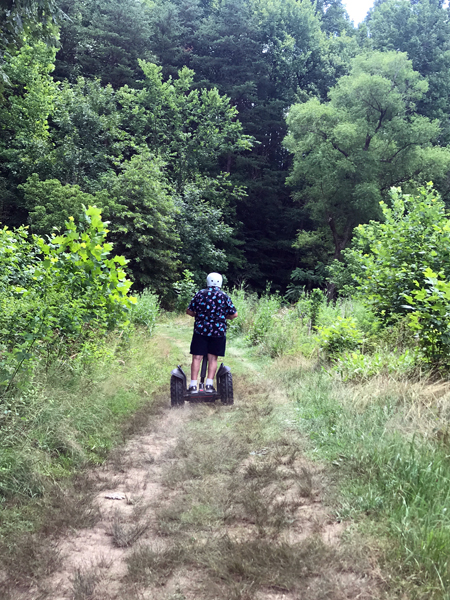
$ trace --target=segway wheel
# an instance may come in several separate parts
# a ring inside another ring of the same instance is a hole
[[[184,387],[183,382],[179,377],[172,376],[170,385],[171,399],[171,406],[176,407],[184,406]]]
[[[227,405],[234,405],[232,375],[229,371],[221,377],[219,382],[218,389],[221,399],[222,404]]]

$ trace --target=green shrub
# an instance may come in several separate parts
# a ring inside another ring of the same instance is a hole
[[[450,220],[444,203],[430,183],[425,187],[420,188],[415,196],[402,194],[400,187],[391,189],[392,209],[381,203],[385,223],[373,222],[357,227],[352,249],[346,251],[346,256],[360,268],[355,274],[359,291],[373,310],[387,326],[406,316],[409,320],[409,326],[417,336],[419,344],[427,361],[449,365],[450,345]]]
[[[34,234],[29,240],[24,230],[12,232],[5,228],[0,231],[0,386],[7,390],[19,372],[27,373],[38,358],[48,362],[61,352],[69,352],[89,338],[103,334],[119,325],[126,325],[130,308],[135,300],[127,295],[131,284],[122,267],[126,266],[126,260],[119,256],[110,257],[112,245],[106,242],[107,229],[101,218],[101,211],[95,207],[89,207],[85,212],[83,219],[77,228],[72,217],[66,224],[67,230],[63,235],[49,237],[48,242]]]
[[[422,288],[418,282],[417,289],[408,294],[404,295],[405,301],[409,303],[403,307],[410,311],[409,318],[409,327],[418,334],[419,343],[426,357],[433,362],[439,362],[450,365],[450,281],[443,279],[443,272],[436,273],[429,269],[424,272],[425,278],[425,283]]]
[[[381,202],[384,219],[382,223],[372,221],[368,224],[357,226],[352,247],[344,253],[359,269],[355,275],[361,295],[372,307],[375,313],[387,323],[395,321],[399,315],[407,314],[408,310],[405,306],[405,294],[409,295],[417,289],[423,288],[427,278],[425,274],[428,268],[437,273],[442,272],[443,278],[450,279],[450,223],[444,202],[433,189],[431,183],[424,187],[420,188],[415,196],[403,194],[400,188],[392,188],[391,193],[392,208]]]
[[[327,355],[334,357],[339,353],[345,350],[353,350],[361,346],[364,341],[363,333],[358,329],[356,321],[351,317],[343,318],[338,315],[336,322],[328,326],[318,328],[319,338],[321,350],[325,351]]]

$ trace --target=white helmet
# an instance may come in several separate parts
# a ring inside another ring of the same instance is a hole
[[[210,273],[207,277],[207,286],[209,287],[214,286],[221,287],[222,285],[222,277],[220,274],[216,273],[212,272],[214,273]]]

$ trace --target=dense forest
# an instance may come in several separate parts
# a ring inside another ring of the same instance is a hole
[[[449,180],[450,160],[450,11],[442,0],[377,0],[363,23],[354,28],[340,0],[46,0],[26,0],[1,3],[0,122],[0,220],[9,229],[26,224],[30,232],[45,236],[62,227],[69,216],[81,214],[83,205],[97,205],[107,221],[115,251],[129,259],[127,268],[137,290],[149,287],[168,299],[183,272],[199,284],[210,269],[225,272],[229,285],[245,281],[255,290],[310,287],[325,286],[329,264],[349,245],[355,226],[383,218],[379,201],[388,200],[391,186],[400,186],[406,192],[432,180],[445,202],[450,198]]]

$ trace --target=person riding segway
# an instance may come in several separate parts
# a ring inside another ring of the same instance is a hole
[[[201,290],[195,294],[190,303],[186,313],[195,318],[194,329],[190,349],[192,357],[191,370],[191,378],[188,391],[186,388],[186,376],[180,366],[172,372],[171,385],[171,397],[172,405],[184,404],[184,400],[213,401],[219,396],[225,404],[233,404],[232,379],[230,369],[222,364],[217,373],[217,392],[214,387],[214,378],[216,374],[218,357],[225,356],[227,320],[237,319],[238,314],[235,307],[227,294],[221,290],[222,284],[222,276],[217,273],[210,273],[207,277],[207,288]],[[201,361],[203,360],[200,385],[197,384]],[[208,376],[204,385],[206,367],[208,371]]]

